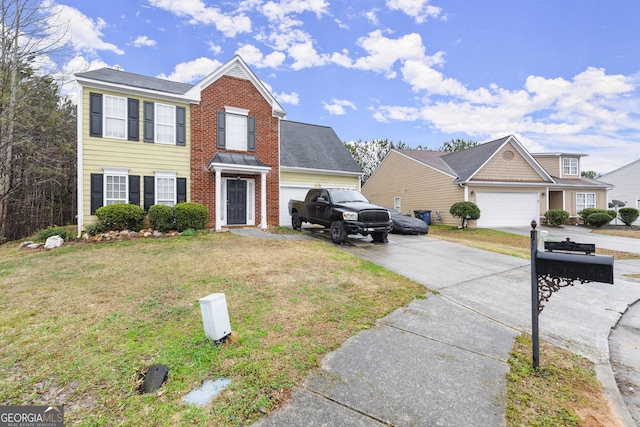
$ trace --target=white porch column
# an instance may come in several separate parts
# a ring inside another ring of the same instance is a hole
[[[266,202],[267,204],[266,197],[266,172],[261,172],[261,202],[260,223],[259,227],[262,229],[267,229],[267,209]]]
[[[215,218],[216,216],[215,227],[216,231],[222,231],[222,210],[223,206],[226,206],[226,203],[223,204],[222,198],[221,181],[221,170],[217,168],[215,170]]]

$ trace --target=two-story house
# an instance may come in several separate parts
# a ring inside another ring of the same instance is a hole
[[[550,153],[530,154],[513,134],[462,151],[452,152],[417,150],[391,150],[361,190],[372,202],[411,214],[416,210],[431,210],[431,221],[451,225],[459,225],[461,220],[451,216],[449,212],[451,205],[459,201],[471,201],[480,207],[481,216],[473,226],[492,227],[529,226],[534,219],[539,224],[547,209],[566,209],[575,220],[579,211],[587,207],[606,208],[606,195],[607,185],[594,180],[581,177],[580,160],[585,154],[565,153]]]
[[[78,233],[95,220],[95,210],[102,206],[115,203],[131,203],[141,205],[145,210],[157,203],[172,205],[182,201],[200,202],[209,208],[209,225],[217,230],[237,226],[265,227],[289,223],[286,213],[288,200],[280,197],[281,187],[303,189],[325,184],[347,188],[359,188],[361,170],[331,128],[294,122],[283,124],[285,112],[276,99],[239,56],[236,56],[194,85],[181,83],[105,68],[76,75],[79,91],[78,114]],[[281,163],[288,169],[282,172]]]

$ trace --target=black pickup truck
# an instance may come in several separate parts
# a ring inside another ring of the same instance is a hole
[[[331,238],[334,243],[340,243],[344,241],[347,235],[352,234],[371,235],[374,242],[386,243],[388,234],[392,228],[391,216],[388,210],[370,203],[362,194],[354,190],[338,190],[317,188],[309,190],[304,201],[294,200],[289,200],[289,212],[292,218],[292,227],[296,230],[300,230],[303,222],[322,225],[330,229]]]

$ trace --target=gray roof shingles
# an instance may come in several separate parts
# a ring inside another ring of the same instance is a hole
[[[281,152],[281,166],[322,170],[362,173],[362,170],[331,127],[308,124],[286,120],[282,120],[280,124]]]
[[[152,77],[145,76],[109,68],[103,68],[95,70],[76,74],[79,78],[91,79],[98,81],[149,90],[153,90],[178,95],[185,94],[193,85]]]

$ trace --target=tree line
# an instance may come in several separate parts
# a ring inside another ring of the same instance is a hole
[[[25,237],[46,226],[74,224],[76,212],[76,108],[70,101],[61,99],[59,86],[52,77],[44,73],[42,67],[36,66],[45,56],[54,52],[55,41],[48,37],[50,27],[42,13],[43,3],[39,1],[23,0],[1,0],[0,8],[3,20],[0,32],[0,243]]]

